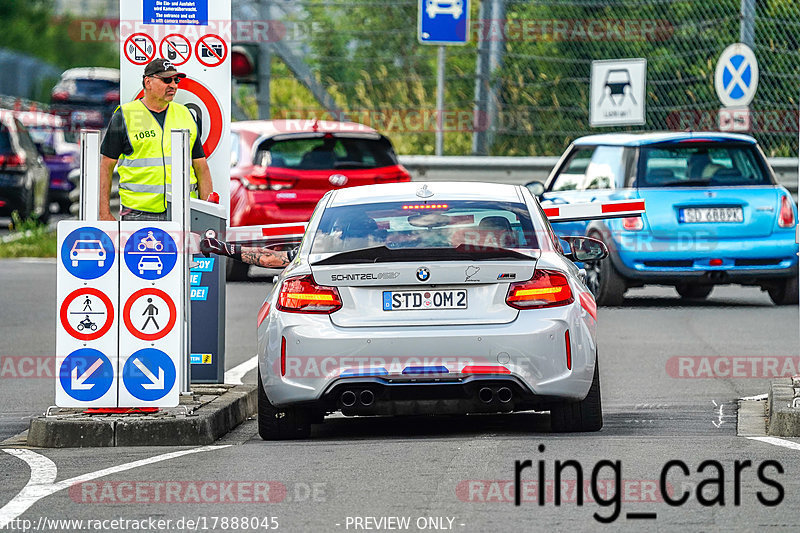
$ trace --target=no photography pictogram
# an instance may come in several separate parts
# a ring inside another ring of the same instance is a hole
[[[191,58],[192,48],[188,38],[180,34],[170,34],[162,39],[159,50],[162,57],[170,60],[174,66],[179,66],[185,64]]]
[[[207,34],[200,38],[195,45],[195,55],[200,63],[208,67],[215,67],[221,65],[227,57],[228,49],[226,42],[220,37],[214,34]]]

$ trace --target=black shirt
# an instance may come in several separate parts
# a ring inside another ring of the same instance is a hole
[[[102,142],[100,150],[102,155],[117,160],[122,154],[131,155],[133,151],[124,122],[122,110],[119,107],[112,116]],[[206,157],[200,140],[199,131],[191,151],[191,158],[196,159]],[[163,128],[168,108],[160,112],[154,112],[148,109],[159,124]]]

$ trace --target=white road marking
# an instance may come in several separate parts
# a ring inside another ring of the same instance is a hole
[[[5,452],[25,461],[31,469],[31,476],[25,487],[0,510],[0,531],[4,528],[13,520],[22,514],[39,500],[62,490],[67,489],[72,485],[143,466],[191,454],[229,447],[231,445],[210,445],[197,448],[168,453],[88,473],[61,481],[55,482],[57,471],[56,465],[49,459],[41,455],[25,449],[1,449]]]
[[[764,394],[746,397],[740,398],[740,401],[755,401],[764,400],[768,399],[768,395],[769,394],[765,393]]]
[[[747,437],[748,439],[753,440],[759,441],[765,443],[783,447],[798,451],[800,451],[800,443],[790,441],[774,437]]]
[[[258,367],[258,355],[255,355],[250,359],[225,372],[224,379],[225,384],[239,385],[243,384],[242,379],[246,373]]]

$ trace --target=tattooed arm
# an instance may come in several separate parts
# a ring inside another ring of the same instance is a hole
[[[213,238],[204,238],[200,244],[200,249],[203,254],[207,256],[211,253],[228,256],[246,263],[267,268],[278,268],[286,266],[290,262],[289,253],[280,251],[276,251],[266,247],[244,247],[240,244],[230,243]]]
[[[284,267],[289,263],[288,252],[275,251],[268,248],[241,247],[241,261],[248,264],[269,268]]]

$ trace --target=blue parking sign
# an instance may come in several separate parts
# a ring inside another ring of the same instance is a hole
[[[469,0],[419,0],[418,15],[418,40],[424,44],[455,45],[461,45],[468,42],[469,14]]]

